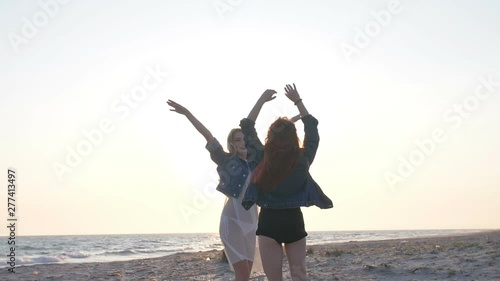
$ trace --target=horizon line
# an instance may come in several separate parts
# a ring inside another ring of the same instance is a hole
[[[33,237],[56,236],[117,236],[124,235],[122,236],[131,235],[158,235],[181,234],[218,234],[218,232],[171,232],[169,233],[108,233],[86,234],[37,234],[21,235],[17,235],[17,237]],[[308,230],[308,232],[357,232],[380,231],[444,231],[465,230],[472,231],[474,230],[479,231],[496,230],[500,230],[500,228],[459,228],[427,229],[423,228],[421,229],[368,229],[346,230]],[[0,235],[0,237],[8,238],[8,235]]]

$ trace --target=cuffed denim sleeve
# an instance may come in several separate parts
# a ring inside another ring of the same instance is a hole
[[[258,196],[257,186],[254,184],[249,184],[243,198],[242,203],[241,203],[244,208],[244,209],[248,210],[255,204],[256,204]]]
[[[216,138],[212,138],[214,139],[210,143],[209,141],[205,147],[210,153],[210,157],[217,165],[221,165],[224,161],[226,154],[223,150],[222,146]]]
[[[304,152],[309,164],[313,164],[312,163],[315,157],[316,152],[318,148],[320,139],[317,127],[318,123],[317,119],[311,115],[306,116],[302,117],[302,122],[303,120],[305,134],[304,141]]]
[[[252,161],[259,163],[263,156],[264,150],[264,146],[258,137],[255,127],[255,123],[252,119],[245,118],[240,121],[240,127],[244,136],[245,145],[248,151],[247,160]]]

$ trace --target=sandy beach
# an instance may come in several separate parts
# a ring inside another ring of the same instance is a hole
[[[336,243],[308,246],[307,255],[307,268],[308,280],[480,280],[500,280],[500,230],[461,235],[444,236],[424,238],[400,239],[376,241]],[[233,275],[227,263],[223,260],[221,251],[214,250],[205,252],[189,253],[181,253],[158,258],[143,259],[120,262],[99,263],[49,264],[16,267],[16,273],[9,273],[5,267],[0,273],[0,280],[158,280],[231,280]],[[267,280],[263,272],[252,273],[252,280]],[[288,267],[285,258],[283,267],[285,280],[290,280]]]

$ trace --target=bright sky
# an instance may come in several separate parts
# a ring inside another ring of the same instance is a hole
[[[284,84],[295,83],[307,108],[319,121],[320,145],[311,173],[334,204],[334,209],[303,208],[307,231],[344,230],[500,228],[500,33],[500,4],[496,1],[326,1],[202,0],[138,1],[41,1],[1,1],[0,6],[0,123],[0,181],[4,181],[0,198],[0,210],[7,225],[7,169],[14,168],[15,174],[16,235],[110,234],[194,232],[217,232],[225,197],[214,190],[217,181],[214,164],[205,148],[205,140],[183,116],[169,111],[166,100],[172,99],[188,107],[223,144],[230,129],[236,127],[265,89],[276,89],[279,97],[265,105],[256,123],[261,138],[276,116],[293,116],[298,111],[283,93]],[[298,131],[303,137],[303,125],[298,123]],[[7,235],[7,229],[2,227],[0,234]]]

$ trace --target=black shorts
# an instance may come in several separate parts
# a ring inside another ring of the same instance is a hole
[[[256,235],[266,236],[273,239],[279,244],[284,243],[286,244],[295,242],[300,240],[308,235],[305,229],[303,217],[300,208],[286,209],[273,209],[261,208],[259,215],[258,227]]]

